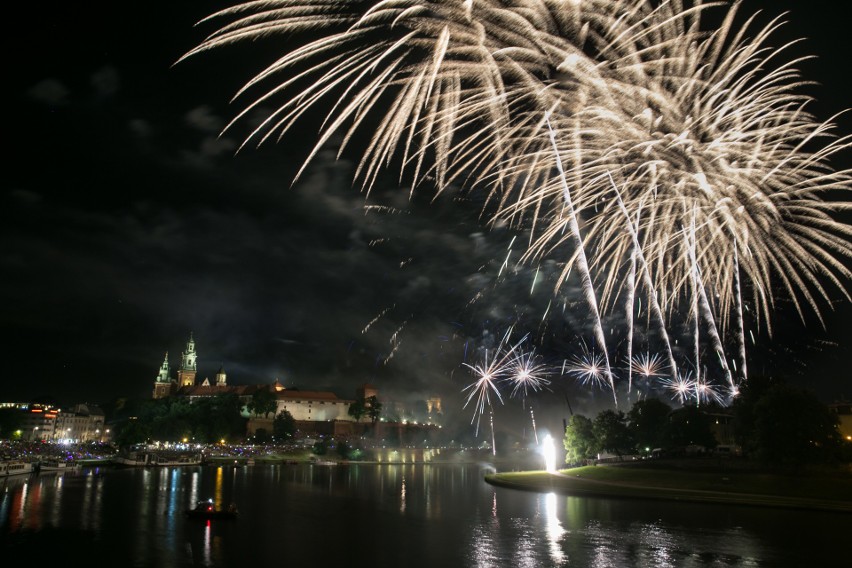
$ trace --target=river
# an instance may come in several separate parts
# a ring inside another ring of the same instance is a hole
[[[524,492],[494,487],[482,481],[489,465],[319,465],[315,464],[126,469],[94,468],[72,473],[22,476],[0,481],[0,542],[4,559],[27,559],[48,565],[82,559],[108,566],[176,567],[191,566],[359,566],[420,568],[484,567],[754,567],[790,568],[849,565],[849,514],[714,505],[572,497]],[[210,498],[223,508],[234,502],[241,512],[237,520],[202,521],[186,519],[183,512],[198,500]]]

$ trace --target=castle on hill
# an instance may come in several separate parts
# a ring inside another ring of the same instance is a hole
[[[191,333],[184,350],[181,354],[180,365],[173,377],[167,352],[154,382],[153,398],[157,399],[178,396],[195,399],[223,394],[236,394],[246,405],[257,391],[268,390],[274,394],[276,401],[276,409],[273,416],[285,410],[290,413],[297,422],[310,423],[345,423],[358,422],[349,412],[350,405],[357,400],[363,402],[373,396],[378,397],[378,391],[373,385],[365,384],[356,389],[356,399],[343,399],[328,391],[313,391],[285,388],[277,379],[269,384],[229,385],[224,367],[220,366],[213,382],[206,378],[200,384],[197,379],[198,355],[194,338]],[[428,410],[430,423],[436,422],[442,414],[440,398],[432,398],[424,402]],[[389,410],[400,416],[405,413],[393,401],[383,401],[386,417]]]

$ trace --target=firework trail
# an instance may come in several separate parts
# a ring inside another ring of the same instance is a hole
[[[479,424],[481,416],[487,406],[492,413],[491,420],[493,434],[493,408],[491,400],[492,395],[502,404],[503,399],[499,389],[499,382],[505,378],[509,368],[508,364],[512,359],[514,348],[506,350],[506,346],[512,331],[511,326],[505,333],[497,347],[492,350],[492,355],[489,360],[489,350],[485,349],[484,356],[482,364],[473,364],[463,363],[473,374],[477,380],[465,387],[461,392],[469,392],[463,408],[467,408],[470,403],[474,401],[474,415],[470,423],[476,422],[475,435],[478,435]]]
[[[388,363],[394,356],[399,349],[401,344],[400,334],[408,323],[408,319],[406,319],[400,325],[393,333],[389,339],[389,342],[392,347],[390,352],[383,360],[383,364],[387,365]]]
[[[491,430],[491,437],[492,445],[491,443],[492,451],[492,455],[496,455],[496,438],[494,424],[493,412],[493,408],[489,408],[489,418]]]
[[[709,327],[708,332],[719,360],[722,369],[728,382],[729,386],[734,387],[734,382],[733,377],[725,356],[724,349],[707,295],[706,291],[699,279],[700,306],[705,319]]]
[[[499,351],[496,356],[489,361],[486,349],[484,364],[478,365],[462,364],[471,370],[476,378],[474,382],[464,388],[462,392],[470,391],[463,407],[465,408],[474,401],[474,415],[470,424],[476,423],[475,435],[478,435],[479,420],[487,405],[490,411],[492,407],[491,397],[495,396],[502,405],[503,400],[497,385],[503,371]]]
[[[636,227],[632,223],[617,186],[610,175],[609,179],[616,196],[616,200],[620,207],[625,217],[628,229],[633,245],[633,252],[641,262],[642,272],[643,277],[651,303],[650,311],[653,313],[659,324],[659,330],[668,354],[671,376],[678,376],[677,366],[672,349],[662,308],[659,303],[654,285],[647,262],[640,245]]]
[[[364,334],[380,319],[392,309],[396,306],[394,305],[384,309],[369,322],[365,326],[360,333]]]
[[[562,160],[559,152],[555,133],[550,124],[550,116],[549,112],[544,116],[553,150],[557,169],[562,186],[562,195],[567,213],[567,223],[576,245],[575,260],[581,275],[581,280],[588,304],[594,318],[595,325],[594,332],[598,344],[602,350],[606,376],[609,382],[614,401],[617,407],[617,395],[606,346],[605,338],[596,296],[579,226],[571,197],[571,193],[563,167]]]
[[[512,385],[511,397],[521,395],[523,408],[526,409],[526,399],[530,391],[536,392],[547,386],[551,382],[545,376],[548,371],[547,367],[539,362],[534,350],[524,351],[520,347],[527,338],[525,335],[510,351],[511,359],[508,364],[511,369],[506,380]],[[538,439],[537,430],[533,408],[530,406],[529,411],[536,444],[538,446]]]
[[[700,367],[700,325],[698,295],[699,278],[697,262],[693,262],[692,268],[690,272],[691,293],[690,311],[693,322],[693,333],[694,363],[696,370],[696,374],[694,382],[696,390],[696,400],[700,400],[698,396],[698,386],[701,382]],[[695,257],[695,220],[693,216],[688,239],[686,246],[689,255],[693,260]],[[684,238],[687,238],[685,231]]]
[[[637,253],[635,248],[630,257],[630,270],[628,278],[628,290],[626,302],[627,334],[627,358],[628,362],[632,361],[633,355],[634,302],[635,296]],[[631,393],[633,380],[633,366],[628,364],[628,394]]]
[[[739,276],[739,263],[737,249],[735,246],[734,251],[735,254],[734,259],[735,268],[734,273],[735,282],[734,282],[736,298],[735,310],[736,322],[736,330],[739,348],[740,363],[741,367],[740,376],[740,381],[747,381],[747,372],[746,349],[744,326],[744,318],[742,300],[741,288]],[[732,397],[738,394],[737,386],[732,384]]]

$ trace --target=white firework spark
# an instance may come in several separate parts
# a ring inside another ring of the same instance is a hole
[[[691,371],[673,378],[666,377],[660,380],[661,384],[671,393],[672,399],[675,399],[682,404],[688,401],[695,396],[697,383],[692,377]]]
[[[567,373],[577,378],[583,385],[598,386],[602,388],[610,386],[610,376],[608,375],[604,357],[601,353],[589,349],[583,344],[581,354],[573,356],[568,362]]]
[[[647,353],[634,355],[630,362],[630,366],[634,373],[641,375],[648,378],[662,375],[662,366],[659,355]]]
[[[487,407],[492,409],[492,395],[502,404],[503,400],[498,387],[498,383],[504,371],[502,366],[504,362],[499,353],[489,361],[487,351],[482,365],[472,365],[464,363],[473,373],[475,377],[475,381],[464,388],[461,392],[469,392],[463,408],[474,402],[474,415],[470,424],[476,423],[476,431],[478,435],[479,419]]]
[[[508,365],[510,370],[505,380],[512,385],[511,396],[514,397],[518,395],[525,399],[530,392],[538,392],[551,383],[547,378],[548,370],[547,366],[541,363],[534,350],[526,352],[522,351],[515,352]]]
[[[705,382],[704,380],[696,384],[696,400],[700,403],[706,403],[710,402],[720,404],[724,403],[724,398],[717,388],[712,385]]]

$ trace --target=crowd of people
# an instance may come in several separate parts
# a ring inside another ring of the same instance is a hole
[[[55,459],[67,461],[102,460],[107,460],[117,453],[117,448],[109,444],[94,442],[90,443],[68,444],[56,442],[40,441],[20,441],[0,440],[0,459],[7,460],[14,460],[37,461],[48,459]]]

